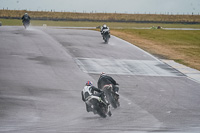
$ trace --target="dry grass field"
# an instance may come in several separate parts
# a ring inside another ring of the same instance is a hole
[[[112,30],[112,34],[129,42],[160,58],[173,60],[177,62],[196,69],[200,70],[200,30],[193,31],[191,30],[183,30],[185,31],[179,30],[157,30],[149,29],[151,30],[139,29],[120,29],[118,30]]]
[[[36,11],[16,10],[0,10],[0,17],[3,18],[21,18],[21,17],[26,11],[32,18],[32,19],[51,20],[71,20],[90,21],[95,21],[114,22],[150,22],[169,23],[200,23],[200,15],[172,15],[152,14],[128,14],[108,13],[83,13],[63,12],[52,12]]]

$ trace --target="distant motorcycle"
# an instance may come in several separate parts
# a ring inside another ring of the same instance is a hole
[[[108,42],[110,38],[110,34],[109,29],[105,29],[103,32],[102,37],[103,35],[103,41],[104,39],[105,43],[109,43]]]
[[[100,97],[92,95],[88,97],[86,101],[86,104],[92,108],[94,114],[97,114],[103,118],[107,118],[105,117],[110,116],[112,115],[110,109],[110,105],[109,105],[103,101]]]
[[[119,97],[119,95],[114,92],[113,89],[113,85],[111,84],[107,84],[109,85],[104,85],[103,89],[102,89],[104,92],[106,96],[107,101],[111,104],[113,108],[116,108],[120,106]]]
[[[30,23],[30,20],[25,20],[24,19],[23,24],[25,28],[26,30],[28,26],[29,28]]]

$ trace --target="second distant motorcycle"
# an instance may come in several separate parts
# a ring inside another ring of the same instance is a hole
[[[110,38],[110,33],[109,26],[108,28],[105,24],[101,27],[101,31],[100,31],[104,41],[106,42],[104,43],[108,43]]]

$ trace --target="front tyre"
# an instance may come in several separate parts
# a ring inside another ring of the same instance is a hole
[[[104,38],[106,44],[107,42],[108,44],[109,38],[109,36],[107,35],[105,35],[105,40]]]
[[[114,100],[116,99],[110,98],[110,102],[113,108],[117,108],[118,106],[116,101]]]

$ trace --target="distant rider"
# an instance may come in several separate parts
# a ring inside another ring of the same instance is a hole
[[[101,25],[101,30],[100,31],[102,36],[106,30],[107,31],[110,33],[110,31],[109,26],[108,28],[106,24],[105,23],[102,27]]]
[[[87,81],[87,82],[84,88],[81,93],[82,97],[82,100],[86,103],[87,99],[88,97],[92,95],[96,96],[101,97],[101,98],[104,102],[108,104],[108,102],[105,98],[104,92],[97,88],[93,86],[91,81]],[[88,105],[86,104],[86,107],[87,112],[93,111],[92,110],[92,108]]]
[[[112,77],[107,75],[103,72],[102,72],[100,76],[97,85],[98,83],[98,88],[102,89],[105,85],[112,84],[113,86],[113,90],[118,96],[119,94],[118,93],[119,89],[118,85],[119,85]]]
[[[22,17],[23,18],[21,18],[23,23],[26,22],[30,23],[30,19],[31,19],[29,15],[27,14],[29,13],[25,13]]]

